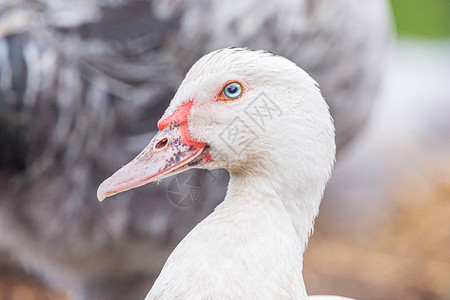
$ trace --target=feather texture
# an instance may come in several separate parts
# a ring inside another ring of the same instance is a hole
[[[224,46],[243,46],[266,49],[289,58],[304,68],[318,81],[331,109],[337,128],[338,147],[344,146],[361,127],[368,115],[378,83],[387,42],[388,15],[385,1],[318,0],[314,1],[267,1],[263,4],[255,1],[132,1],[106,0],[73,2],[43,0],[1,4],[0,41],[0,173],[0,247],[9,252],[31,269],[44,275],[50,282],[70,287],[80,299],[107,299],[142,298],[168,254],[181,239],[223,199],[228,176],[223,173],[194,172],[205,184],[202,201],[191,210],[181,210],[169,203],[165,185],[152,186],[122,195],[120,201],[111,201],[101,207],[95,200],[95,190],[101,179],[108,175],[122,162],[128,161],[148,142],[157,122],[187,70],[204,52]]]

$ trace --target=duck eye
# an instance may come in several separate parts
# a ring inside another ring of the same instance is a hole
[[[231,82],[225,86],[222,92],[223,96],[221,100],[225,100],[223,101],[230,100],[234,100],[238,98],[242,95],[244,89],[243,88],[241,84],[237,82]]]

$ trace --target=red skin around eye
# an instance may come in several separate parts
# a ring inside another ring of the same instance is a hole
[[[157,124],[159,130],[162,130],[168,126],[173,122],[174,122],[180,125],[179,130],[180,128],[181,138],[182,142],[190,146],[197,147],[204,147],[206,143],[203,143],[193,140],[190,134],[187,122],[189,117],[191,108],[193,104],[193,100],[191,100],[178,107],[178,108],[171,116],[164,118],[160,119]]]

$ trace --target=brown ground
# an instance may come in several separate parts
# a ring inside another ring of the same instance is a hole
[[[397,202],[396,210],[393,216],[387,220],[382,220],[380,232],[366,233],[371,238],[350,241],[337,237],[329,237],[318,234],[312,238],[309,248],[305,255],[305,281],[310,293],[331,293],[350,296],[360,299],[422,299],[426,300],[441,299],[450,299],[450,172],[439,172],[439,174],[424,174],[430,181],[413,179],[404,176],[407,183],[401,191],[396,191],[392,198]]]
[[[4,266],[0,266],[0,299],[3,300],[67,300],[64,294],[53,291],[46,287],[44,285],[21,270],[11,268]]]

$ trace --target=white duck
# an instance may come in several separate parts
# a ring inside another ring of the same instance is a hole
[[[319,210],[319,205],[335,159],[334,126],[327,106],[316,83],[307,73],[287,59],[267,52],[236,48],[228,48],[209,53],[200,59],[189,71],[158,125],[160,131],[137,157],[100,185],[97,196],[100,201],[107,197],[169,176],[194,167],[207,169],[226,168],[231,176],[225,200],[203,221],[192,230],[171,254],[146,299],[308,299],[302,273],[303,254]],[[316,296],[312,299],[344,299],[339,297]]]

